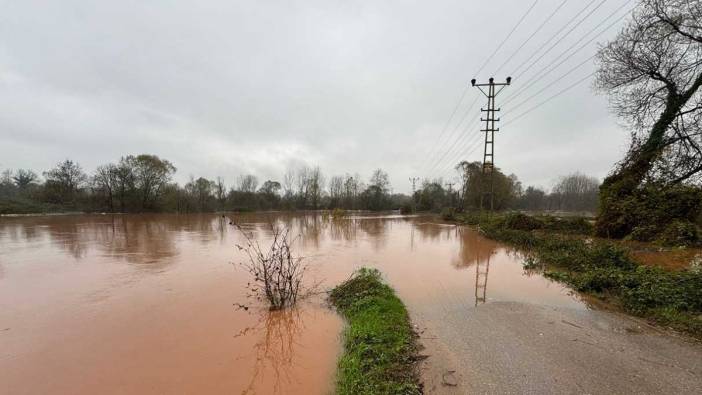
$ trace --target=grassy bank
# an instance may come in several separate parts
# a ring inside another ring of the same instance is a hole
[[[610,241],[582,236],[589,235],[591,226],[586,221],[578,219],[546,219],[519,214],[489,215],[468,214],[455,217],[458,221],[477,226],[484,235],[493,239],[505,242],[527,252],[525,267],[542,269],[545,276],[568,284],[577,290],[597,297],[636,316],[644,317],[656,323],[689,333],[698,338],[702,338],[702,271],[694,268],[678,271],[669,271],[661,268],[639,265],[630,256],[625,248]]]
[[[332,290],[328,299],[347,320],[347,327],[344,333],[344,351],[339,361],[337,377],[337,394],[418,394],[422,392],[419,380],[416,336],[411,326],[408,314],[402,302],[388,285],[384,284],[378,270],[362,268],[349,279]]]

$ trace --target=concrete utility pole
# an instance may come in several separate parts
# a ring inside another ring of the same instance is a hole
[[[416,211],[416,200],[417,202],[416,195],[416,182],[420,180],[420,178],[418,177],[412,177],[408,179],[411,182],[412,186],[412,201],[411,199],[412,205],[412,212]]]
[[[413,177],[409,178],[409,180],[412,185],[412,187],[413,197],[416,190],[416,182],[420,180],[420,178],[418,177]]]
[[[453,197],[452,188],[455,183],[446,183],[445,185],[448,187],[450,199],[450,203],[453,208]]]
[[[500,118],[495,118],[495,113],[500,112],[500,108],[495,109],[495,97],[507,86],[511,85],[511,77],[507,77],[506,82],[502,83],[495,83],[494,78],[490,77],[488,83],[476,83],[476,79],[471,80],[472,86],[477,87],[488,99],[488,104],[487,109],[481,108],[481,112],[486,112],[487,116],[484,120],[481,116],[481,122],[485,122],[485,129],[480,130],[485,133],[485,138],[484,155],[482,171],[482,177],[480,185],[480,209],[482,210],[483,206],[483,202],[486,195],[490,195],[490,210],[494,210],[494,181],[493,177],[494,169],[494,132],[499,131],[499,128],[495,128],[495,123],[499,122]],[[489,184],[489,190],[484,186],[486,179]],[[487,93],[482,89],[487,86]],[[499,90],[495,91],[498,86]]]

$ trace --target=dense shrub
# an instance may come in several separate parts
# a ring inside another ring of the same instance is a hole
[[[455,220],[456,218],[456,209],[452,207],[446,207],[442,209],[441,214],[442,219],[448,221]]]
[[[632,232],[625,238],[637,241],[646,242],[654,240],[657,236],[659,232],[658,226],[652,225],[639,225],[633,228]]]
[[[662,233],[658,236],[657,241],[664,245],[673,246],[686,246],[694,244],[699,240],[697,227],[693,222],[685,220],[674,220],[666,226]]]
[[[542,221],[542,229],[552,231],[563,233],[567,233],[588,235],[592,235],[594,232],[594,225],[587,219],[583,217],[564,217],[542,216],[538,218]]]
[[[509,213],[504,217],[503,222],[503,226],[508,229],[529,231],[537,229],[543,228],[544,222],[534,217],[520,213]]]
[[[601,208],[596,225],[596,231],[599,236],[615,238],[623,238],[633,233],[631,238],[651,240],[652,234],[663,232],[668,225],[676,220],[691,221],[700,216],[702,212],[702,189],[698,187],[680,185],[672,187],[665,187],[654,184],[649,184],[626,196],[616,195],[606,190],[601,191]]]

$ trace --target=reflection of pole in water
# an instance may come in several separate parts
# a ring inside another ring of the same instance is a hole
[[[487,284],[490,262],[490,258],[491,254],[489,252],[486,261],[481,261],[479,255],[477,256],[476,263],[475,290],[475,304],[476,308],[479,303],[486,303],[486,294]]]
[[[412,224],[411,227],[411,251],[414,251],[414,224]]]

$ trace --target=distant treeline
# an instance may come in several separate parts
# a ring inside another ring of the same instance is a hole
[[[564,211],[593,212],[597,211],[599,183],[597,179],[577,172],[570,175],[560,177],[550,192],[536,186],[528,186],[525,190],[515,174],[506,175],[494,167],[492,179],[493,204],[495,210]],[[445,207],[454,207],[467,210],[480,208],[482,198],[485,209],[490,206],[489,201],[490,179],[482,172],[482,162],[470,162],[462,161],[456,167],[461,182],[450,185],[442,180],[425,180],[415,195],[416,208],[421,211],[426,210],[438,211]]]
[[[327,181],[320,169],[303,166],[285,173],[282,181],[268,180],[261,183],[255,175],[240,175],[233,185],[226,185],[222,178],[211,180],[202,177],[194,178],[182,186],[172,181],[176,168],[171,162],[154,155],[128,155],[116,162],[99,166],[92,174],[87,174],[77,162],[65,160],[43,174],[43,182],[33,170],[24,169],[3,171],[0,177],[0,213],[23,213],[65,211],[122,212],[187,212],[311,209],[334,208],[373,210],[386,210],[400,207],[410,199],[407,195],[391,193],[388,174],[381,169],[375,170],[366,183],[359,175],[333,176]]]
[[[87,174],[78,163],[67,159],[40,175],[29,169],[5,170],[0,175],[0,214],[75,211],[100,212],[188,212],[317,209],[381,210],[398,209],[425,211],[438,211],[446,207],[465,209],[478,208],[487,180],[483,180],[482,165],[478,162],[461,162],[456,166],[461,181],[450,186],[440,179],[424,181],[413,196],[392,193],[388,175],[383,169],[376,169],[366,181],[358,174],[338,175],[326,178],[319,167],[303,166],[288,170],[281,180],[266,180],[262,182],[254,175],[242,175],[229,185],[220,176],[214,180],[193,177],[182,186],[171,180],[177,168],[170,162],[156,155],[123,156],[119,161],[98,166],[92,174]],[[523,190],[521,183],[514,174],[506,176],[496,167],[493,180],[495,209],[595,211],[597,203],[598,180],[578,173],[561,178],[550,193],[532,186]]]

